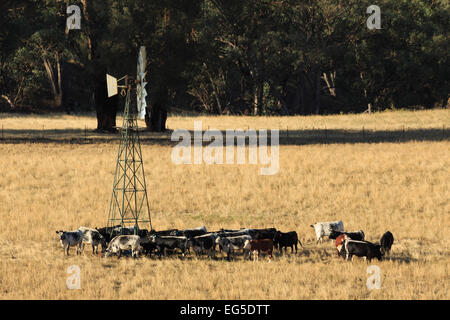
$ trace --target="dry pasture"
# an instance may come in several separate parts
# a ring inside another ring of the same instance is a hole
[[[206,224],[208,229],[251,227],[275,227],[283,231],[296,230],[305,248],[296,255],[276,256],[270,264],[263,258],[258,262],[242,261],[242,256],[231,262],[190,257],[178,258],[105,259],[93,256],[88,246],[82,256],[76,256],[72,247],[70,257],[64,256],[55,230],[75,230],[81,226],[100,227],[106,224],[118,146],[116,136],[94,134],[95,116],[62,116],[0,115],[0,126],[4,127],[0,144],[0,299],[449,299],[450,225],[450,146],[448,132],[450,113],[447,109],[417,112],[390,112],[373,114],[317,117],[169,117],[169,129],[181,128],[192,129],[194,120],[203,120],[203,128],[277,128],[290,131],[281,134],[280,171],[274,176],[259,176],[259,165],[174,165],[171,161],[170,135],[143,134],[143,155],[154,229],[198,227]],[[387,229],[394,234],[395,240],[390,259],[371,262],[381,268],[381,289],[371,291],[366,287],[368,262],[358,259],[350,263],[337,258],[331,242],[316,245],[311,224],[318,221],[328,221],[342,219],[346,230],[364,230],[368,240],[376,242]],[[67,290],[67,267],[78,264],[81,271],[81,290]],[[312,128],[327,128],[327,140],[324,144],[323,132]]]

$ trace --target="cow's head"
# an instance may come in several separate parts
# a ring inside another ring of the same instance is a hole
[[[108,246],[107,242],[106,241],[105,237],[101,236],[100,237],[100,243],[102,248],[101,252],[104,253],[105,253]]]
[[[104,256],[105,258],[110,256],[116,252],[114,244],[111,241],[107,247],[105,251],[105,255]]]
[[[64,240],[66,238],[65,233],[64,231],[60,230],[61,231],[56,231],[56,235],[57,233],[60,237],[60,240]]]

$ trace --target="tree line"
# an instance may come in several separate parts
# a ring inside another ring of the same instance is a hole
[[[449,34],[450,9],[448,0],[364,0],[199,0],[94,0],[3,0],[0,5],[0,109],[8,111],[30,109],[77,111],[97,110],[99,130],[114,130],[116,113],[121,109],[118,97],[107,99],[105,73],[119,77],[135,73],[138,48],[146,45],[148,56],[148,105],[146,121],[149,130],[164,131],[167,112],[186,110],[211,114],[279,115],[299,115],[359,112],[397,108],[446,106],[449,96]],[[375,3],[381,9],[381,29],[369,29],[367,8]],[[80,9],[80,29],[69,29],[66,24],[69,15],[66,8],[76,4]]]

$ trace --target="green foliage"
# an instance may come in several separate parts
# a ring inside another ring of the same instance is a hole
[[[419,106],[432,107],[435,103],[446,104],[449,90],[449,2],[445,0],[381,0],[376,3],[381,9],[381,30],[369,30],[366,25],[368,7],[373,3],[367,0],[307,0],[303,1],[243,0],[164,0],[147,1],[133,0],[57,1],[22,0],[17,1],[2,1],[0,5],[0,94],[2,103],[8,100],[11,108],[27,105],[42,106],[52,100],[55,107],[62,107],[71,100],[89,101],[96,79],[102,78],[105,71],[117,76],[135,73],[137,52],[140,45],[146,45],[149,59],[149,104],[159,103],[176,110],[183,109],[219,114],[295,114],[363,112],[370,103],[376,110],[394,106],[401,108]],[[75,63],[85,70],[78,77],[85,80],[69,84],[70,92],[61,83],[60,72],[66,62]],[[82,29],[65,32],[66,6],[74,3],[82,9]],[[64,92],[72,98],[60,100]]]

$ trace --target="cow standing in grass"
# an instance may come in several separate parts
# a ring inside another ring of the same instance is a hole
[[[389,231],[387,231],[382,237],[380,241],[381,247],[381,251],[383,254],[387,254],[389,255],[394,239],[393,234]]]
[[[337,252],[338,256],[345,258],[345,250],[343,250],[343,245],[345,240],[350,239],[346,234],[342,234],[338,236],[335,241],[335,245]]]
[[[364,257],[370,262],[374,257],[381,261],[382,260],[381,245],[375,244],[365,241],[357,241],[353,240],[345,239],[343,243],[343,249],[340,250],[345,250],[346,259],[351,261],[353,256]]]
[[[102,247],[102,253],[106,251],[107,245],[105,238],[101,235],[99,231],[95,229],[84,227],[80,227],[79,229],[83,234],[83,239],[82,250],[84,251],[85,244],[87,243],[92,245],[92,251],[94,255],[99,253],[98,252],[98,246],[101,245]]]
[[[248,235],[241,235],[243,236],[229,237],[220,237],[216,240],[219,245],[219,246],[227,255],[227,259],[230,261],[232,257],[235,250],[244,249],[245,241],[250,240],[252,240],[252,237]]]
[[[328,236],[329,237],[332,233],[333,231],[337,231],[344,232],[344,228],[343,223],[342,221],[335,221],[333,222],[319,222],[312,225],[311,225],[315,230],[316,235],[317,239],[317,243],[322,242],[324,236]]]
[[[298,234],[294,231],[283,233],[279,231],[277,231],[274,238],[273,237],[273,242],[274,246],[278,248],[282,254],[283,248],[284,246],[285,250],[285,254],[287,250],[287,246],[291,248],[291,253],[293,253],[295,246],[295,252],[296,254],[298,249],[297,244],[298,243],[302,248],[302,245],[298,238]]]
[[[113,238],[107,247],[105,257],[107,257],[113,254],[117,254],[119,259],[120,258],[123,250],[132,250],[132,257],[138,257],[141,249],[140,242],[140,237],[137,235],[120,235]]]
[[[56,231],[56,232],[60,237],[60,241],[65,253],[69,256],[69,250],[71,246],[75,246],[77,250],[77,255],[82,253],[83,234],[81,230],[76,230],[78,231],[73,231],[69,232],[65,231]]]
[[[272,257],[273,247],[273,243],[271,239],[261,239],[259,240],[246,240],[244,244],[244,252],[249,254],[248,255],[250,259],[252,254],[254,258],[253,262],[259,260],[259,253],[263,253],[267,254],[269,258],[269,262],[271,261]],[[244,253],[244,259],[245,257],[246,253],[245,255]]]

